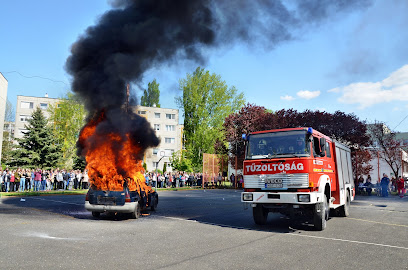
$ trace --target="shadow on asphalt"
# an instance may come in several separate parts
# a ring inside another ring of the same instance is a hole
[[[280,233],[293,233],[299,231],[314,231],[314,227],[309,222],[299,221],[293,221],[280,214],[270,213],[267,224],[263,226],[256,225],[253,221],[251,209],[243,210],[242,205],[239,201],[239,192],[208,192],[203,191],[199,192],[182,192],[178,192],[166,193],[166,196],[161,196],[157,212],[146,212],[141,215],[140,220],[153,221],[156,219],[172,219],[192,221],[213,226],[232,228],[246,230],[251,230]],[[44,196],[26,197],[24,201],[17,197],[2,197],[0,205],[0,214],[4,215],[11,214],[16,215],[29,213],[30,209],[34,209],[71,217],[77,219],[109,222],[134,221],[129,215],[121,214],[103,214],[98,218],[94,218],[91,213],[85,210],[82,203],[83,197],[80,200],[67,197]],[[366,196],[357,196],[352,205],[372,205],[376,207],[383,208],[387,207],[387,202],[408,202],[408,198],[386,198],[374,196],[370,197]],[[1,205],[9,205],[15,207],[9,208]]]

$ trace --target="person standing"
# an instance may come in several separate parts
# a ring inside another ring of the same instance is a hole
[[[46,170],[42,170],[41,185],[40,191],[41,189],[41,191],[45,191],[46,187],[47,177],[48,177],[47,173],[48,174]]]
[[[21,172],[21,168],[18,168],[15,172],[14,174],[15,178],[15,186],[14,190],[17,192],[19,191],[20,187]]]
[[[399,194],[400,198],[403,198],[405,193],[405,184],[404,180],[400,175],[397,182],[398,196]]]
[[[31,183],[30,190],[33,190],[34,192],[35,188],[35,171],[33,168],[31,171]]]
[[[20,171],[20,190],[22,193],[25,189],[25,180],[27,176],[27,175],[24,169],[19,168],[18,170]]]
[[[382,196],[384,197],[388,197],[388,189],[390,181],[390,180],[384,172],[383,177],[380,182],[382,192]]]
[[[12,170],[10,172],[10,188],[11,192],[14,192],[15,190],[15,172],[16,171]]]
[[[88,184],[89,180],[88,171],[85,169],[83,173],[82,185],[82,189],[88,189]]]
[[[0,169],[0,192],[4,192],[5,190],[4,179],[3,170]]]
[[[233,188],[235,188],[235,176],[233,172],[230,177],[230,180]]]
[[[39,170],[38,168],[34,175],[34,191],[40,191],[40,188],[42,177],[40,168]]]

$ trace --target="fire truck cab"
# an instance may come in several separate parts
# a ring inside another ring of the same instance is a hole
[[[252,207],[254,220],[256,224],[262,225],[266,223],[269,212],[278,212],[294,219],[298,217],[306,217],[311,220],[316,230],[324,230],[329,216],[330,209],[334,210],[339,216],[348,216],[350,204],[354,199],[355,190],[352,178],[352,171],[350,149],[346,146],[311,128],[304,127],[254,132],[248,135],[242,135],[246,143],[246,153],[243,166],[244,184],[244,191],[241,195],[241,201]]]

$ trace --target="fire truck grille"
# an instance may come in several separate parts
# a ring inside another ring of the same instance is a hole
[[[309,188],[309,174],[305,173],[299,173],[297,174],[283,174],[261,175],[248,175],[244,176],[244,182],[245,188],[251,188],[272,189],[278,189],[301,188]]]

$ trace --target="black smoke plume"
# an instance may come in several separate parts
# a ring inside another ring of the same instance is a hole
[[[91,115],[103,110],[109,115],[111,111],[122,107],[126,99],[126,83],[140,83],[146,70],[166,62],[182,59],[188,59],[201,63],[205,62],[204,49],[212,48],[242,42],[252,45],[261,45],[267,48],[272,48],[276,45],[295,38],[293,33],[299,32],[332,16],[343,11],[352,10],[367,5],[369,1],[347,0],[306,0],[290,1],[268,0],[118,0],[111,1],[113,8],[101,17],[97,25],[89,27],[84,35],[72,45],[71,53],[66,63],[66,69],[73,77],[72,88],[84,101],[87,109]]]

